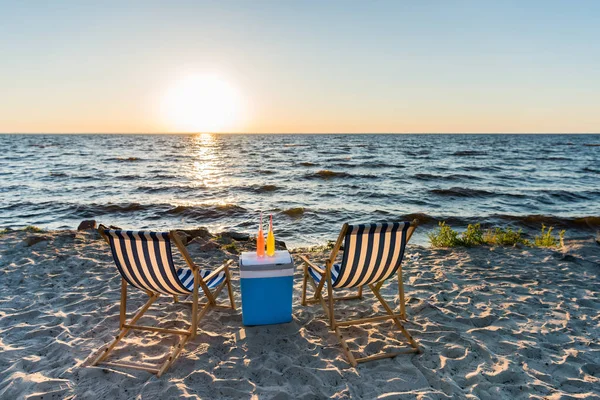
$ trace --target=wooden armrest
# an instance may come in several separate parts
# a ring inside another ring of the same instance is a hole
[[[325,273],[325,271],[321,268],[310,261],[307,256],[303,255],[299,255],[300,258],[308,265],[313,269],[319,273],[319,274],[324,275]]]
[[[105,229],[107,229],[105,225],[101,224],[100,223],[97,229],[97,230],[100,235],[105,241],[107,244],[111,244],[110,243],[109,239],[104,232]]]
[[[205,280],[203,281],[208,281],[213,278],[221,272],[229,267],[233,261],[234,260],[228,260],[228,261],[216,269],[211,272],[207,277],[203,278]]]

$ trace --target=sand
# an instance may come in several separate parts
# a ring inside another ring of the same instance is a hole
[[[140,371],[88,366],[91,354],[113,338],[117,330],[120,280],[105,243],[93,232],[60,231],[37,233],[14,231],[0,236],[0,399],[40,398],[118,399],[135,398],[234,398],[301,399],[324,398],[437,399],[600,398],[600,248],[593,237],[567,241],[564,250],[517,248],[486,248],[439,250],[409,245],[405,271],[409,329],[423,348],[423,354],[402,356],[349,367],[335,337],[328,330],[320,306],[302,307],[300,303],[301,269],[296,269],[293,320],[290,324],[243,328],[240,312],[214,311],[202,320],[199,334],[162,378]],[[126,349],[113,353],[118,358],[159,362],[176,339],[152,333],[129,334]],[[352,350],[374,352],[402,345],[401,335],[389,335],[390,323],[379,325],[365,325],[346,330],[358,338],[349,342]],[[141,323],[182,328],[189,319],[190,308],[163,297]],[[382,309],[369,294],[364,300],[338,304],[344,315],[360,317]],[[217,248],[204,252],[193,242],[189,247],[198,262],[214,266],[236,255]],[[397,306],[395,280],[384,285],[382,294]],[[130,291],[129,312],[145,301],[144,293]],[[233,268],[235,299],[240,304],[238,269]]]

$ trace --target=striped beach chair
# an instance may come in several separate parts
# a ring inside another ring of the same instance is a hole
[[[121,278],[120,331],[114,340],[103,348],[93,361],[92,365],[100,364],[143,370],[155,373],[160,377],[179,355],[188,340],[195,338],[199,320],[212,308],[222,308],[235,309],[229,268],[231,260],[214,270],[199,269],[192,260],[185,246],[175,231],[168,232],[129,231],[108,229],[101,224],[97,230],[110,246],[113,258]],[[181,336],[179,343],[160,366],[119,362],[105,362],[106,359],[119,342],[131,330],[149,331]],[[186,330],[169,329],[137,325],[135,324],[161,295],[172,296],[177,304],[179,295],[192,295],[192,311],[190,328]],[[130,321],[126,322],[126,302],[128,285],[144,291],[149,297],[145,305],[138,310]],[[173,261],[171,241],[173,241],[187,263],[187,268],[176,268]],[[217,305],[216,298],[226,284],[229,295],[229,305]],[[205,304],[199,304],[198,299],[201,288],[207,300]],[[198,312],[199,305],[204,308]]]
[[[395,356],[406,353],[419,353],[419,348],[416,342],[400,322],[406,319],[405,303],[402,276],[402,262],[406,245],[417,226],[417,219],[411,222],[385,223],[352,225],[344,224],[330,255],[323,266],[316,265],[305,255],[299,256],[304,262],[304,271],[302,301],[303,306],[320,302],[329,320],[330,329],[334,331],[351,365],[355,368],[358,363]],[[396,326],[409,342],[410,348],[402,352],[382,353],[355,359],[339,328],[385,320],[392,320]],[[364,286],[369,288],[386,311],[387,315],[370,317],[345,321],[337,321],[334,314],[334,303],[341,300],[362,299]],[[398,275],[398,288],[400,312],[396,314],[379,293],[383,283],[394,275]],[[333,291],[357,288],[358,294],[334,298]],[[307,300],[307,284],[309,280],[315,291],[314,296]],[[340,264],[335,262],[343,244],[343,253]],[[327,291],[327,297],[322,293],[325,287]]]

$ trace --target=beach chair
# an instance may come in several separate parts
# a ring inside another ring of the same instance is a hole
[[[192,260],[185,246],[175,231],[165,232],[129,231],[107,229],[103,224],[97,230],[110,246],[114,261],[121,276],[120,329],[115,339],[103,349],[93,361],[91,365],[103,364],[111,366],[138,369],[155,373],[160,377],[175,360],[183,349],[188,340],[195,338],[199,320],[210,310],[214,308],[235,309],[229,268],[232,259],[214,270],[199,269]],[[131,330],[149,331],[181,336],[179,342],[162,365],[135,364],[120,362],[105,362],[108,356],[119,342]],[[192,295],[192,311],[190,328],[186,330],[161,328],[137,325],[135,324],[161,295],[173,296],[174,301],[178,303],[178,295]],[[149,296],[148,301],[138,310],[130,321],[126,322],[126,302],[128,284],[143,291]],[[171,246],[171,241],[175,243],[186,262],[189,268],[176,268],[173,261]],[[217,305],[216,298],[226,284],[227,285],[230,305]],[[198,300],[200,288],[204,293],[207,303],[199,304]],[[198,312],[199,305],[204,308]]]
[[[318,266],[305,255],[299,256],[304,262],[302,305],[321,303],[325,313],[329,320],[330,329],[334,331],[350,364],[354,367],[359,363],[378,359],[394,357],[400,354],[411,353],[419,353],[419,348],[416,342],[400,322],[406,319],[405,304],[401,265],[406,245],[417,226],[417,220],[409,222],[350,225],[344,224],[325,266]],[[387,320],[391,319],[410,344],[410,349],[399,352],[382,353],[361,358],[355,358],[339,328]],[[337,321],[334,314],[334,303],[341,300],[362,299],[364,285],[370,289],[386,311],[387,315],[370,317],[353,320]],[[395,313],[380,294],[380,290],[384,282],[396,273],[398,277],[398,291],[400,307],[399,313]],[[356,288],[359,292],[355,295],[334,298],[334,290]],[[307,284],[309,280],[315,291],[314,296],[307,300]],[[335,263],[338,254],[343,245],[343,255],[340,264]],[[327,296],[322,295],[326,286]]]

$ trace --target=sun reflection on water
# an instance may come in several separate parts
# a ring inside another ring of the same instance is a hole
[[[234,204],[237,198],[228,194],[224,195],[220,189],[224,188],[228,183],[225,167],[222,159],[219,153],[219,139],[215,134],[207,133],[195,134],[188,143],[187,149],[192,160],[194,160],[188,174],[189,184],[194,187],[208,189],[209,191],[203,193],[202,200],[199,204],[217,206],[225,206],[229,204]]]

